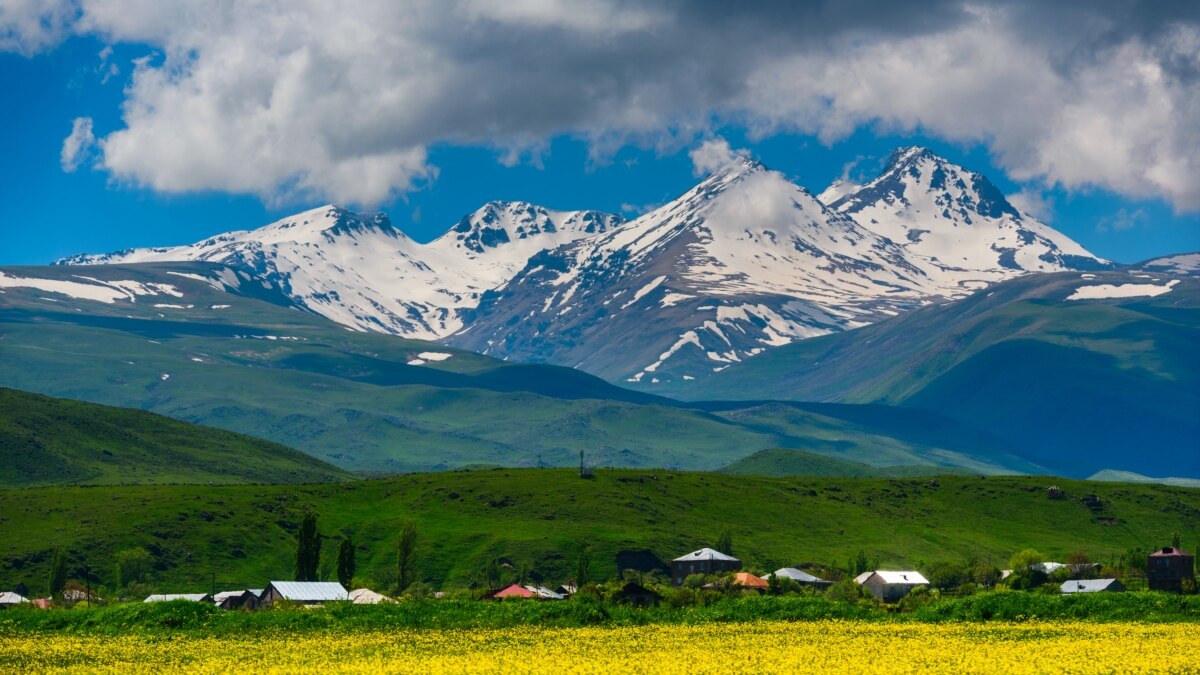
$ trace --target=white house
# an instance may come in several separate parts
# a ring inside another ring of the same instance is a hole
[[[918,572],[914,571],[895,571],[877,570],[869,574],[860,584],[883,602],[895,603],[905,596],[915,588],[929,585],[929,581]]]
[[[0,609],[18,605],[25,603],[29,603],[28,599],[14,592],[0,592]]]
[[[270,607],[275,601],[284,600],[307,605],[318,605],[330,602],[345,601],[350,601],[349,593],[339,582],[309,582],[287,581],[271,581],[259,597],[259,607]]]
[[[822,587],[830,585],[832,582],[820,578],[803,571],[797,568],[788,568],[777,569],[773,574],[777,577],[790,579],[798,584]]]
[[[201,593],[196,594],[157,594],[148,596],[143,602],[147,603],[160,602],[167,602],[177,600],[181,600],[197,602],[212,602],[213,598],[209,594]]]

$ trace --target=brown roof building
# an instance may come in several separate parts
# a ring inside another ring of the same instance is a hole
[[[1155,551],[1148,556],[1147,571],[1147,577],[1150,590],[1155,590],[1179,593],[1183,591],[1183,580],[1194,580],[1194,556],[1174,547],[1164,547]]]

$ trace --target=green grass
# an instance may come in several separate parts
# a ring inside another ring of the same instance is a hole
[[[707,604],[679,607],[664,605],[648,609],[608,604],[582,595],[562,602],[444,600],[408,601],[392,605],[360,606],[338,603],[319,610],[280,610],[250,613],[222,611],[210,605],[185,601],[46,611],[18,609],[0,613],[0,635],[52,633],[115,635],[138,633],[202,634],[212,636],[319,631],[344,632],[414,628],[431,629],[501,629],[519,626],[572,627],[599,625],[693,624],[773,620],[777,621],[846,620],[941,622],[956,621],[984,622],[996,621],[1073,620],[1104,622],[1200,622],[1200,597],[1142,593],[1061,596],[1014,592],[985,592],[969,597],[934,601],[909,613],[897,614],[876,606],[832,601],[819,596],[751,596],[719,599]]]
[[[435,587],[463,587],[478,577],[488,560],[501,557],[555,584],[573,576],[577,543],[588,542],[594,547],[593,568],[600,579],[617,575],[617,553],[647,551],[664,561],[713,542],[724,528],[731,528],[736,552],[749,570],[761,573],[807,562],[843,567],[861,550],[887,567],[977,558],[1003,568],[1014,551],[1032,547],[1057,560],[1078,549],[1103,562],[1131,547],[1159,547],[1178,531],[1186,542],[1200,541],[1200,490],[1152,485],[1097,483],[1037,477],[927,477],[906,479],[780,478],[718,474],[599,469],[590,481],[564,469],[506,469],[414,475],[341,484],[286,486],[183,486],[59,487],[0,491],[0,589],[23,583],[42,594],[53,549],[62,546],[71,553],[73,575],[89,564],[101,585],[112,583],[115,552],[134,546],[151,551],[155,566],[150,585],[166,593],[209,589],[214,573],[219,588],[261,587],[266,581],[291,576],[295,530],[305,509],[316,509],[329,552],[339,536],[350,535],[359,547],[360,576],[387,589],[395,563],[395,537],[403,520],[413,519],[421,534],[418,576]],[[1049,500],[1044,492],[1051,483],[1063,487],[1070,499]],[[1097,494],[1103,506],[1094,512],[1078,498]]]
[[[876,467],[862,463],[839,459],[815,453],[785,448],[777,448],[759,451],[730,464],[718,471],[722,473],[773,476],[827,476],[850,477],[907,477],[940,475],[960,473],[967,474],[966,470],[925,465],[904,465]]]
[[[21,487],[68,483],[76,484],[251,483],[303,483],[348,480],[349,474],[309,456],[277,444],[221,430],[205,428],[142,411],[89,404],[0,388],[0,487]]]
[[[967,466],[979,471],[1034,470],[974,432],[959,428],[935,438],[907,432],[891,421],[877,425],[870,418],[885,419],[886,409],[855,416],[845,409],[807,409],[795,406],[704,409],[620,388],[570,368],[510,363],[422,341],[351,331],[321,318],[269,302],[271,298],[224,293],[204,283],[171,273],[215,274],[212,264],[99,266],[86,271],[92,277],[172,284],[184,297],[169,296],[106,304],[13,287],[0,294],[0,386],[110,405],[144,409],[187,421],[255,436],[293,447],[344,469],[374,474],[451,469],[468,465],[571,466],[583,449],[593,464],[712,470],[755,450],[787,445],[873,464],[929,464]],[[68,279],[79,269],[57,268],[4,268],[12,276],[55,276]],[[933,415],[909,414],[911,428],[944,427],[945,420]],[[427,350],[451,354],[448,359],[410,367],[409,362]]]

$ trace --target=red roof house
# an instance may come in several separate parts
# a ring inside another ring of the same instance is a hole
[[[507,587],[493,593],[490,597],[494,599],[515,598],[531,598],[536,596],[534,592],[518,584],[514,583]]]

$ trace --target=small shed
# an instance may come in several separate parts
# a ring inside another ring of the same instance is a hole
[[[1149,554],[1147,562],[1147,576],[1149,589],[1177,593],[1182,593],[1184,580],[1194,580],[1195,576],[1194,563],[1194,556],[1176,547],[1164,547]]]
[[[696,574],[704,574],[708,575],[737,570],[741,568],[741,561],[735,557],[720,552],[710,548],[702,548],[672,560],[672,585],[681,586],[688,575]]]
[[[259,595],[262,593],[263,589],[246,589],[221,592],[213,596],[213,601],[216,606],[222,609],[231,610],[243,609],[250,610],[255,610],[258,606]]]
[[[213,602],[213,597],[205,593],[200,593],[196,594],[156,594],[148,596],[143,602],[147,603],[160,602],[168,602],[178,600],[197,602]]]
[[[578,590],[575,584],[571,583],[564,583],[554,588],[555,592],[565,597],[568,597],[575,594]]]
[[[915,588],[929,585],[929,581],[918,572],[914,571],[896,571],[878,570],[869,574],[860,584],[866,589],[882,601],[888,603],[896,603]]]
[[[773,573],[776,577],[789,579],[803,586],[808,586],[822,588],[828,587],[832,582],[820,578],[796,568],[787,567],[778,569]]]
[[[271,581],[260,595],[258,603],[260,607],[268,607],[281,600],[285,600],[306,605],[322,605],[330,602],[349,601],[349,594],[339,582],[309,582],[287,581]]]
[[[28,599],[14,592],[0,592],[0,609],[5,609],[9,607],[25,604],[30,602]]]
[[[353,604],[364,605],[369,605],[390,603],[394,602],[391,598],[366,588],[361,588],[350,591],[349,596],[350,600]]]
[[[1123,592],[1127,589],[1116,579],[1087,579],[1083,580],[1069,580],[1063,583],[1060,588],[1061,593],[1068,594],[1106,592]]]
[[[614,600],[619,603],[628,604],[632,606],[645,608],[656,606],[661,599],[660,594],[635,582],[629,582],[624,585],[621,590],[614,595]]]

